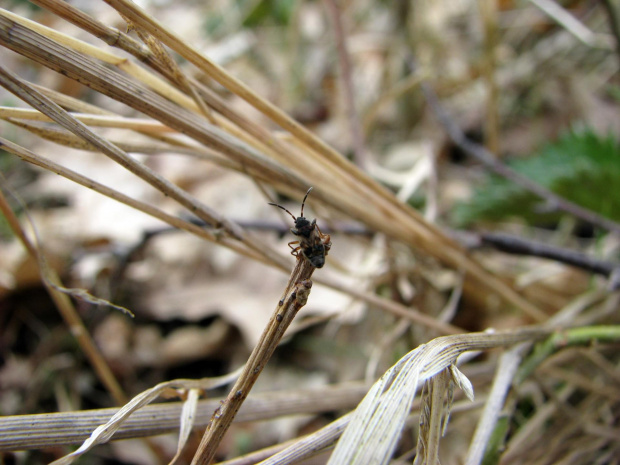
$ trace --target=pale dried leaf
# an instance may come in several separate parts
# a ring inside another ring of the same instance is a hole
[[[197,389],[190,389],[186,400],[184,403],[181,416],[181,422],[178,445],[176,454],[170,463],[170,465],[174,464],[180,457],[183,449],[186,444],[190,434],[194,426],[194,424],[200,391]]]
[[[540,338],[546,330],[523,329],[516,331],[474,333],[440,337],[420,346],[407,354],[395,365],[374,385],[353,414],[352,419],[330,459],[329,464],[380,464],[387,463],[391,457],[420,384],[453,365],[456,359],[462,352],[507,345],[534,338]],[[459,376],[459,381],[471,392],[471,383],[469,387]]]
[[[474,393],[473,386],[469,379],[453,364],[449,367],[453,382],[462,390],[470,401],[474,402]]]
[[[71,463],[78,457],[82,455],[96,445],[104,443],[110,440],[123,423],[134,411],[147,405],[156,399],[164,391],[170,389],[210,389],[227,384],[235,380],[241,372],[241,368],[225,376],[213,378],[205,378],[198,380],[174,380],[161,383],[154,387],[143,392],[135,397],[118,411],[107,423],[96,428],[88,439],[75,451],[53,462],[52,465],[66,465]]]

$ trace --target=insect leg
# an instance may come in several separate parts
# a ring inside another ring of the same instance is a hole
[[[299,252],[299,251],[301,248],[301,246],[299,246],[293,247],[293,244],[298,244],[301,242],[299,241],[291,241],[293,242],[289,242],[288,245],[292,250],[291,249],[291,254],[294,256],[298,256]]]
[[[322,237],[326,235],[322,233],[318,225],[319,224],[314,223],[314,227],[315,227],[320,237]]]

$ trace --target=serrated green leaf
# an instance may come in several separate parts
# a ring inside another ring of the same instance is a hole
[[[573,202],[598,213],[603,216],[616,221],[620,220],[620,143],[611,135],[602,137],[587,129],[579,131],[570,131],[555,142],[544,147],[533,157],[514,161],[509,165],[515,170],[541,185]],[[454,209],[453,220],[458,226],[463,227],[477,221],[503,221],[511,217],[519,217],[530,223],[556,221],[560,216],[559,212],[547,213],[541,212],[542,200],[509,181],[494,175],[489,177],[475,190],[469,202],[458,204]]]

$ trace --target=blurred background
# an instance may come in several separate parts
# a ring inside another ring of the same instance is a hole
[[[524,176],[609,220],[620,221],[620,5],[612,0],[587,1],[438,0],[434,1],[178,0],[142,0],[137,4],[252,90],[293,117],[388,190],[465,247],[478,244],[482,233],[501,232],[583,253],[609,264],[618,258],[618,234],[562,213],[522,188],[495,175],[448,136],[420,86],[428,82],[452,120],[469,139]],[[108,307],[75,300],[78,312],[124,390],[130,397],[166,379],[218,376],[242,366],[261,333],[287,281],[287,273],[167,226],[163,222],[0,151],[0,168],[5,194],[27,231],[34,227],[49,264],[70,288],[86,288],[94,295],[133,310],[135,319]],[[13,415],[111,407],[115,403],[98,380],[43,287],[37,266],[0,216],[0,414]],[[331,235],[333,246],[325,267],[314,275],[388,299],[464,330],[517,327],[533,321],[480,289],[463,290],[463,271],[440,263],[435,256],[388,238],[310,194],[303,213]],[[388,314],[351,295],[319,283],[256,387],[256,392],[312,388],[352,381],[374,381],[406,352],[443,333]],[[266,203],[274,200],[299,216],[304,189],[271,197],[246,174],[181,153],[163,152],[155,154],[135,154],[135,158],[281,252],[293,267],[295,259],[287,254],[292,218]],[[590,292],[606,290],[606,277],[554,261],[475,248],[470,254],[549,316]],[[101,154],[51,143],[4,119],[0,121],[1,136],[128,195],[183,217],[177,204]],[[326,425],[336,413],[298,416],[234,426],[218,457],[223,459],[281,442]],[[2,47],[1,64],[25,79],[125,117],[144,117],[137,111]],[[74,25],[26,1],[7,0],[1,7],[98,47],[121,53]],[[104,445],[91,452],[87,463],[155,463],[137,439]],[[221,85],[205,80],[231,110],[278,135],[282,129]],[[105,24],[134,35],[118,13],[104,2],[75,1],[69,3]],[[472,430],[472,417],[454,415],[444,463],[455,463],[469,440],[457,433]],[[57,449],[19,453],[5,463],[44,463],[62,455]],[[473,369],[476,389],[488,388],[492,356],[479,358]],[[28,107],[12,94],[0,88],[2,107]],[[175,455],[176,435],[156,439],[164,454]],[[616,294],[605,294],[596,304],[616,308]],[[98,133],[113,140],[123,130],[99,127]],[[414,435],[404,436],[399,452],[415,448]],[[179,67],[200,81],[201,75],[180,58]],[[613,312],[600,310],[603,318],[586,322],[614,322]],[[209,394],[216,399],[228,392],[224,389]]]

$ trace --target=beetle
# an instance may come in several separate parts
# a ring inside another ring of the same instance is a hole
[[[291,233],[299,237],[299,241],[293,241],[288,244],[292,250],[291,254],[299,258],[299,251],[308,260],[310,264],[316,268],[322,268],[325,263],[325,258],[331,246],[330,237],[329,235],[321,233],[315,218],[311,221],[304,217],[304,208],[306,199],[313,188],[311,186],[306,193],[302,203],[300,216],[296,217],[287,209],[280,205],[273,203],[269,203],[269,205],[275,206],[287,212],[293,219],[295,223],[294,227],[290,229]]]

